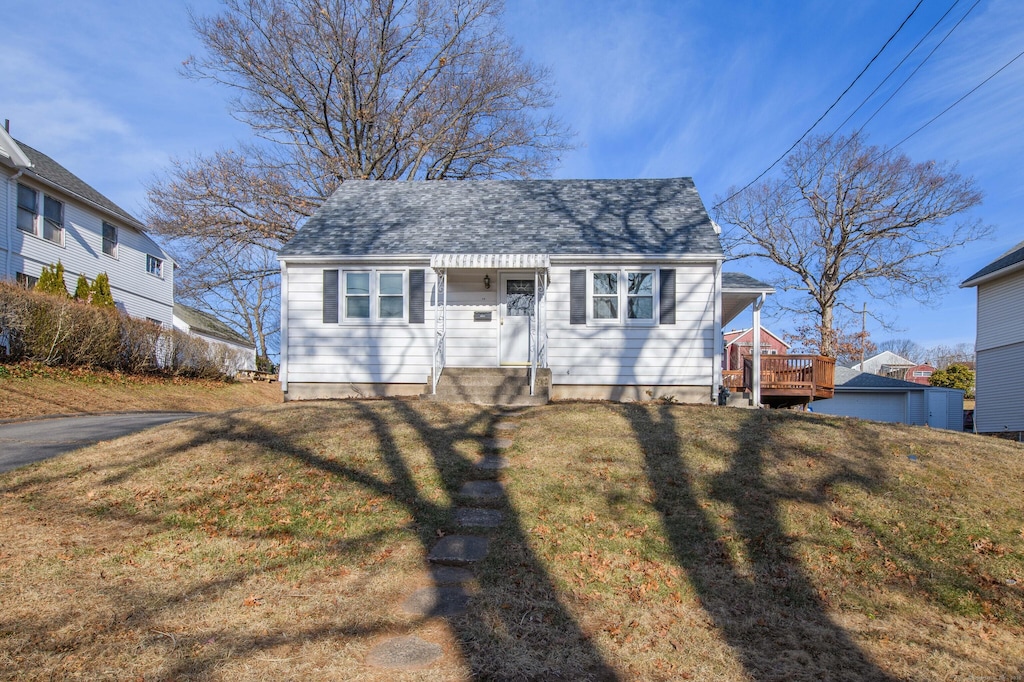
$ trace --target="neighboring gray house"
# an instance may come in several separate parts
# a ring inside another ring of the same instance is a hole
[[[975,430],[980,433],[1009,433],[1024,434],[1024,242],[1023,241],[964,281],[960,287],[977,287],[976,385]]]
[[[815,400],[809,408],[816,413],[853,417],[876,421],[900,423],[959,431],[963,429],[963,390],[927,386],[843,367],[835,367],[835,395],[832,399]]]
[[[149,237],[142,223],[45,154],[13,138],[0,126],[0,277],[19,281],[27,286],[34,285],[44,266],[60,263],[64,264],[67,289],[73,293],[79,275],[84,274],[91,283],[100,272],[107,272],[114,299],[120,309],[133,317],[149,319],[170,328],[172,321],[174,263]]]
[[[500,377],[507,383],[528,376],[531,389],[554,398],[652,399],[662,396],[690,402],[710,402],[721,384],[721,326],[772,289],[744,275],[722,275],[724,256],[717,227],[709,218],[691,178],[655,180],[414,181],[346,181],[279,252],[282,280],[281,384],[287,399],[432,393],[449,380],[469,381],[466,372]]]
[[[173,308],[173,324],[174,328],[200,339],[209,344],[214,357],[223,367],[224,372],[229,376],[234,376],[241,371],[251,371],[256,369],[256,346],[221,320],[209,314],[175,301]]]

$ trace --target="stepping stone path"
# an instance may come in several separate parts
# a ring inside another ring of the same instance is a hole
[[[451,534],[441,537],[428,553],[429,573],[434,585],[417,589],[399,606],[403,612],[424,619],[437,617],[450,618],[465,615],[471,596],[464,585],[474,580],[472,565],[486,558],[490,542],[486,535]],[[499,435],[480,440],[482,458],[473,469],[483,478],[466,480],[456,495],[460,500],[471,505],[455,508],[454,525],[468,529],[487,529],[500,527],[504,520],[503,511],[489,507],[503,506],[505,499],[505,489],[501,482],[492,479],[496,473],[512,465],[510,461],[498,453],[511,447],[514,441],[509,437],[520,425],[510,420],[523,414],[520,410],[502,409],[496,414],[502,419],[493,424],[492,432]],[[428,667],[443,658],[442,646],[414,636],[400,636],[384,640],[371,649],[365,660],[369,666],[388,669],[414,669]]]

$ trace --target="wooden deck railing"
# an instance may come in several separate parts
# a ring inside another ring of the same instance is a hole
[[[834,394],[835,358],[816,355],[774,355],[761,357],[761,394],[766,403],[787,403],[791,401],[802,402],[815,399],[832,398]],[[723,381],[730,390],[752,388],[752,359],[745,358],[743,371],[723,371]]]

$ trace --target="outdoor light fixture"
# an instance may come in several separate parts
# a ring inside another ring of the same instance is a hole
[[[489,275],[485,274],[483,281],[485,289],[490,289],[491,285],[491,281]]]

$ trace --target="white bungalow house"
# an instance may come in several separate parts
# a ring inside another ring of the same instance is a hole
[[[256,370],[256,348],[254,344],[217,317],[176,301],[173,307],[173,325],[175,329],[204,341],[208,345],[212,358],[220,365],[227,376],[234,376],[241,372],[250,372]]]
[[[688,402],[712,402],[722,383],[722,325],[773,290],[745,275],[722,273],[723,253],[717,226],[710,220],[691,178],[640,180],[416,181],[346,181],[279,252],[282,275],[281,385],[287,400],[332,397],[425,394],[482,402],[584,398],[627,400],[665,397]]]
[[[975,430],[980,433],[1000,433],[1022,437],[1024,432],[1024,313],[1024,243],[1023,241],[963,282],[960,287],[977,287],[977,309],[975,397],[976,405],[974,416]]]
[[[67,289],[73,292],[79,275],[84,274],[91,282],[101,272],[107,273],[116,305],[130,316],[149,319],[170,328],[172,319],[174,263],[147,235],[142,223],[47,155],[11,137],[5,128],[0,127],[0,277],[19,281],[27,286],[33,285],[44,267],[61,262],[64,266]]]

